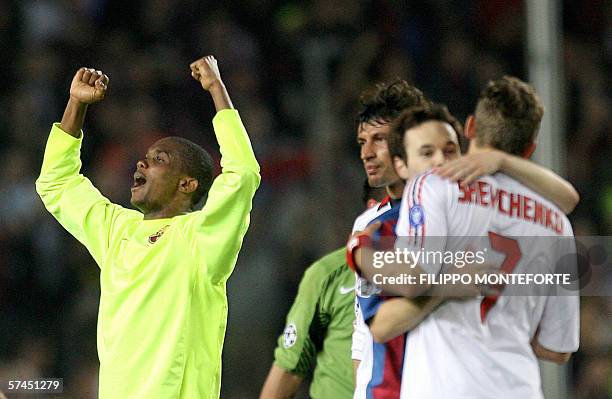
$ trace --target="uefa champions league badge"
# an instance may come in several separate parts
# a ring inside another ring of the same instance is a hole
[[[291,348],[296,343],[297,339],[297,329],[295,325],[296,324],[290,323],[292,324],[287,325],[283,333],[283,345],[285,349]]]
[[[413,205],[409,210],[409,220],[411,225],[416,228],[417,227],[423,224],[424,220],[424,214],[423,210],[420,205]]]

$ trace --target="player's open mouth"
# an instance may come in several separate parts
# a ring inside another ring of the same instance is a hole
[[[132,188],[133,189],[139,188],[145,184],[146,184],[146,178],[140,173],[136,172],[134,175],[134,182]]]

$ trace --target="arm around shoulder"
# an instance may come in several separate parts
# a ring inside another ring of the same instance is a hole
[[[579,194],[573,185],[549,169],[528,160],[513,155],[505,154],[501,170],[523,183],[545,197],[551,200],[566,214],[571,213],[577,205],[580,199]]]
[[[384,343],[396,337],[413,329],[444,301],[441,297],[419,297],[411,300],[406,298],[394,298],[383,303],[371,323],[370,328],[371,333],[374,340],[379,343]]]

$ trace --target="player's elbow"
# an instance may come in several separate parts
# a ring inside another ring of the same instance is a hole
[[[260,170],[258,169],[256,170],[254,170],[252,174],[253,174],[253,178],[255,183],[255,187],[258,188],[261,182],[261,177]]]
[[[400,334],[395,333],[391,330],[381,330],[371,329],[371,334],[375,342],[380,344],[384,344],[388,342]]]
[[[259,187],[261,180],[259,169],[253,168],[242,167],[240,168],[225,168],[222,173],[217,179],[222,179],[228,194],[232,193],[244,198],[251,198]]]
[[[399,286],[397,294],[404,297],[409,299],[413,299],[421,296],[430,288],[430,284],[404,284]]]
[[[256,191],[259,186],[261,181],[261,177],[258,165],[257,168],[250,168],[239,171],[242,186],[247,187],[254,192]]]
[[[390,309],[381,307],[369,324],[370,334],[375,342],[383,344],[388,342],[400,335],[410,330],[412,325],[403,313],[404,309],[392,308]],[[386,302],[387,304],[400,300],[399,297]],[[399,314],[389,310],[396,310],[403,314]]]
[[[45,181],[43,176],[40,176],[35,182],[35,188],[37,193],[41,198],[49,191],[48,189],[49,183]]]
[[[377,343],[384,344],[394,337],[392,337],[392,332],[388,329],[378,323],[373,323],[370,327],[370,332],[374,341]]]
[[[576,207],[580,201],[580,196],[578,192],[574,189],[570,198],[570,200],[568,203],[567,208],[565,213],[568,214],[572,212]]]
[[[62,189],[59,185],[52,182],[45,181],[41,176],[35,183],[35,188],[37,193],[45,206],[50,206],[48,205],[54,202],[60,197],[61,197]]]
[[[580,194],[576,191],[574,187],[570,186],[568,195],[566,195],[564,199],[560,205],[561,210],[566,214],[570,214],[574,210],[578,204],[580,200]]]

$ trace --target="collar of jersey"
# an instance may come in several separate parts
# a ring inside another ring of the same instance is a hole
[[[400,204],[401,200],[399,199],[393,199],[388,195],[382,200],[378,207],[378,210],[381,210],[382,208],[388,204],[389,204],[391,208],[392,208]]]
[[[150,224],[157,224],[166,223],[166,224],[174,218],[165,218],[153,219],[145,220],[143,217],[142,221],[143,223]]]

